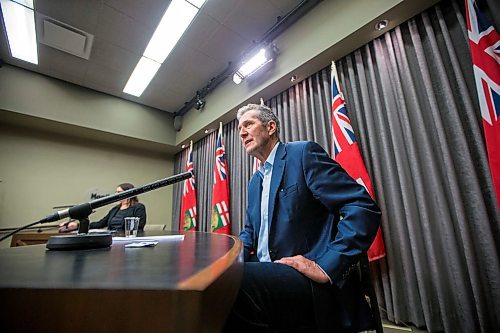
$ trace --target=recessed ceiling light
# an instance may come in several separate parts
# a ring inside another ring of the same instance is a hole
[[[387,20],[383,20],[379,21],[375,26],[375,29],[379,31],[383,30],[384,29],[388,26],[389,21]]]
[[[155,31],[144,52],[144,56],[161,63],[163,63],[167,56],[168,56],[192,21],[199,9],[184,0],[173,0],[170,4]]]
[[[172,0],[170,4],[165,12],[148,44],[139,63],[145,59],[158,64],[158,67],[147,82],[139,75],[134,73],[138,70],[139,64],[136,67],[125,87],[123,92],[139,97],[153,78],[160,65],[162,64],[185,32],[206,0]],[[136,86],[141,86],[140,92],[131,93],[127,88],[129,85]],[[139,83],[133,82],[135,78],[140,79]]]
[[[207,0],[188,0],[189,3],[190,1],[190,3],[198,8],[201,8],[202,6],[206,1]]]
[[[140,96],[153,78],[158,70],[162,64],[150,59],[143,56],[139,61],[131,75],[123,91],[128,94],[138,97]]]
[[[38,64],[38,60],[36,36],[33,1],[32,0],[28,0],[16,2],[7,0],[0,0],[10,50],[12,57],[29,62],[34,64]]]

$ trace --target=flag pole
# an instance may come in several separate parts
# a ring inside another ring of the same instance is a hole
[[[333,60],[332,62],[331,68],[332,74],[332,79],[334,79],[339,93],[342,99],[343,101],[344,99],[344,97],[342,92],[340,86],[338,78],[338,74],[335,62]]]

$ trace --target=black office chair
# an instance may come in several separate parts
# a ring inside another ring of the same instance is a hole
[[[376,333],[383,333],[383,328],[378,305],[376,294],[371,280],[371,276],[369,266],[368,258],[366,254],[363,254],[358,264],[358,271],[363,290],[370,306],[373,318],[373,325],[372,330],[375,330]]]

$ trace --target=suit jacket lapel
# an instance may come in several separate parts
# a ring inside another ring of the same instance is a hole
[[[261,212],[260,205],[262,198],[262,177],[258,175],[255,175],[257,183],[258,190],[254,191],[257,195],[257,201],[259,209],[258,208],[259,215],[254,217],[254,221],[256,221],[255,226],[254,234],[255,236],[255,244],[259,243],[258,242],[259,234],[261,223]]]
[[[286,163],[285,157],[286,155],[286,149],[285,144],[280,143],[277,149],[273,166],[271,182],[270,186],[269,201],[268,209],[269,215],[269,230],[270,230],[273,219],[275,205],[277,193],[283,177]]]

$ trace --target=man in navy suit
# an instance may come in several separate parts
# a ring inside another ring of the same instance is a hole
[[[279,141],[280,122],[270,108],[263,105],[250,104],[238,110],[239,134],[244,148],[248,154],[260,160],[261,166],[251,179],[248,188],[248,201],[245,226],[239,235],[244,245],[245,266],[243,279],[239,294],[225,327],[225,332],[357,332],[366,328],[372,320],[367,303],[359,284],[359,277],[355,274],[350,274],[375,237],[380,221],[380,211],[365,189],[355,181],[315,142],[293,142],[285,144]]]

